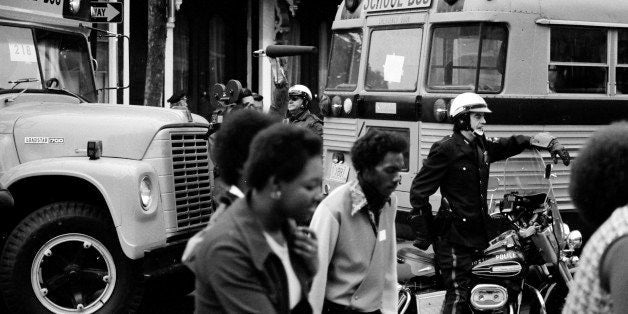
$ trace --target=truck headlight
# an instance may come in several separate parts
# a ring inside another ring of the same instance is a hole
[[[475,309],[482,310],[491,310],[500,308],[506,304],[508,298],[508,294],[507,289],[501,286],[493,284],[478,284],[472,289],[471,294],[471,303]]]
[[[148,209],[152,202],[152,183],[149,177],[148,176],[144,176],[140,182],[139,189],[140,202],[144,210],[148,210]]]

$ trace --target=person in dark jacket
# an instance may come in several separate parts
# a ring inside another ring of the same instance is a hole
[[[195,249],[207,231],[230,205],[239,198],[243,197],[248,188],[242,176],[244,164],[248,156],[250,144],[257,133],[279,121],[273,117],[254,110],[240,110],[231,114],[226,118],[223,126],[216,134],[215,144],[212,149],[216,162],[216,169],[220,169],[220,177],[216,179],[216,188],[213,194],[217,196],[217,206],[207,226],[189,239],[181,260],[189,266],[195,258]]]
[[[322,138],[323,132],[323,121],[315,115],[309,111],[309,105],[312,100],[312,93],[306,86],[297,84],[291,87],[288,92],[289,99],[288,102],[288,110],[287,114],[290,124],[307,128]]]
[[[468,300],[471,262],[488,246],[490,223],[487,206],[487,186],[490,169],[490,163],[508,158],[534,145],[548,149],[556,161],[559,156],[567,166],[570,160],[568,152],[559,142],[548,133],[539,133],[532,137],[518,135],[507,138],[487,139],[484,134],[485,114],[491,112],[483,98],[475,93],[462,93],[452,100],[450,112],[454,125],[454,133],[433,144],[426,160],[412,183],[410,201],[413,208],[411,214],[411,223],[416,235],[415,246],[423,250],[433,243],[435,255],[443,281],[447,290],[443,313],[466,313],[470,311]],[[442,196],[441,207],[435,219],[428,198],[439,189]]]
[[[321,154],[322,150],[322,141],[308,130],[283,124],[276,124],[261,131],[253,140],[245,166],[244,176],[250,188],[245,197],[237,200],[223,214],[216,225],[208,230],[197,251],[197,258],[193,265],[196,278],[195,313],[312,313],[307,297],[313,276],[318,270],[318,247],[315,234],[308,227],[297,227],[297,223],[303,223],[309,219],[321,198],[322,170]]]

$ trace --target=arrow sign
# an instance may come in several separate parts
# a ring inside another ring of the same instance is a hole
[[[90,2],[90,10],[91,16],[90,21],[94,23],[121,23],[123,20],[123,2]]]

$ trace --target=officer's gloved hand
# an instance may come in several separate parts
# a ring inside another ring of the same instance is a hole
[[[421,215],[411,215],[410,220],[411,226],[415,234],[415,239],[412,245],[422,250],[426,250],[430,246],[431,242],[430,231],[430,225],[433,219],[431,216]]]
[[[562,160],[564,165],[567,166],[570,164],[570,157],[568,152],[564,146],[558,142],[559,141],[548,132],[542,132],[534,135],[530,140],[530,144],[538,147],[547,149],[550,153],[556,165],[559,156]]]
[[[417,236],[413,243],[413,246],[421,250],[426,250],[431,244],[433,242],[426,237]]]

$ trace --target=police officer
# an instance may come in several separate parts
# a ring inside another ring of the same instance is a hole
[[[469,299],[471,263],[488,245],[490,239],[487,231],[491,227],[486,200],[490,163],[508,158],[519,153],[532,145],[548,149],[556,164],[558,155],[566,166],[570,163],[569,155],[566,149],[548,133],[540,133],[532,137],[521,135],[488,140],[484,134],[485,114],[491,113],[484,99],[475,93],[462,93],[451,101],[450,115],[453,119],[453,133],[434,144],[431,148],[428,156],[412,184],[410,199],[412,207],[411,222],[416,238],[414,245],[421,249],[426,249],[433,242],[436,260],[444,283],[447,290],[443,313],[470,313]],[[442,196],[441,207],[434,219],[428,197],[439,189]]]
[[[309,129],[322,138],[323,128],[323,121],[315,115],[310,112],[308,108],[309,104],[312,100],[312,93],[306,86],[297,84],[291,87],[288,91],[288,96],[289,96],[287,117],[290,123],[300,127],[304,127]]]

